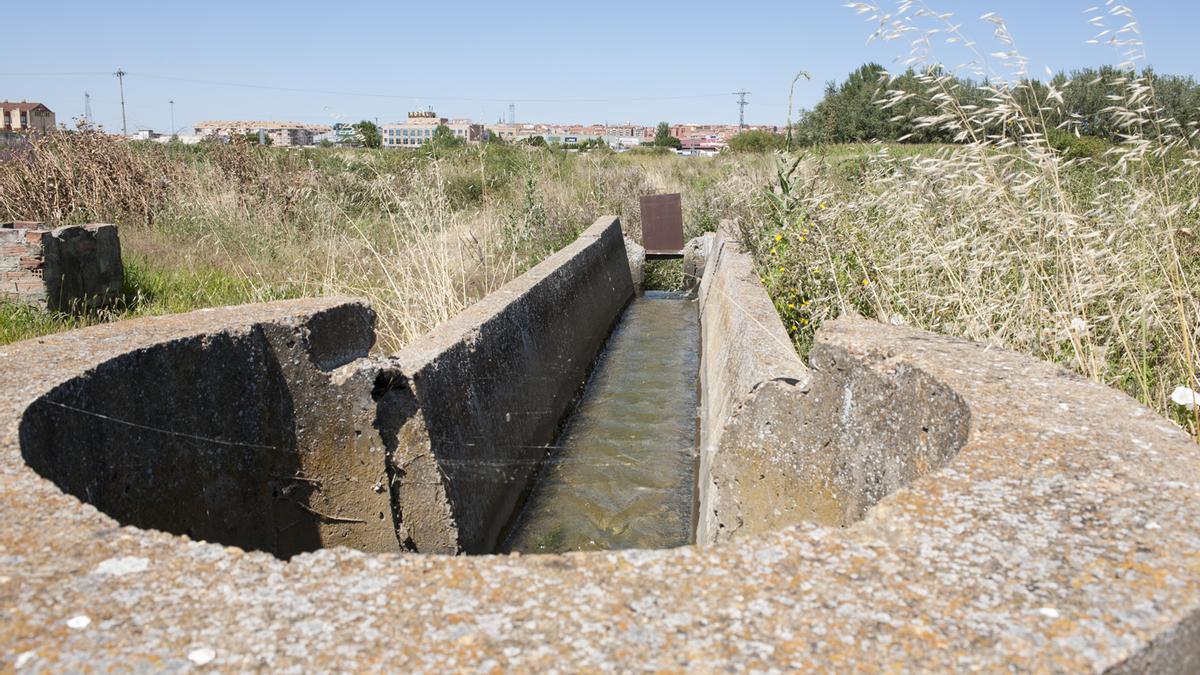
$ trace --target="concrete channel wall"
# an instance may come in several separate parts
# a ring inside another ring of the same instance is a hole
[[[620,222],[614,217],[603,217],[584,232],[576,241],[401,352],[394,360],[416,399],[409,416],[401,424],[393,459],[395,501],[400,512],[410,514],[401,521],[402,536],[421,552],[491,552],[526,492],[611,330],[634,291]]]
[[[813,349],[811,369],[802,364],[749,256],[742,252],[730,233],[723,228],[709,243],[699,293],[702,336],[702,414],[697,541],[703,545],[767,531],[804,521],[843,527],[860,520],[870,507],[894,490],[944,465],[966,441],[970,413],[960,397],[917,369],[879,370],[823,343]]]

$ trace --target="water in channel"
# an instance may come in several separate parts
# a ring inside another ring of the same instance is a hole
[[[697,381],[699,362],[699,328],[696,304],[681,293],[649,292],[633,301],[626,309],[596,365],[576,411],[567,424],[505,546],[504,550],[528,553],[553,553],[584,550],[673,547],[690,543],[693,535],[695,474],[697,457]]]

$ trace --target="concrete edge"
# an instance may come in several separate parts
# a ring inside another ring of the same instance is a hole
[[[400,432],[401,441],[393,453],[396,463],[395,502],[411,513],[426,512],[432,498],[438,515],[429,519],[447,527],[413,527],[407,534],[417,551],[488,553],[500,542],[531,484],[612,328],[635,291],[620,221],[615,216],[602,216],[575,241],[394,356],[419,405]],[[424,484],[441,482],[441,492],[432,493]],[[409,494],[422,494],[418,502],[409,501]]]
[[[136,332],[121,323],[0,348],[0,510],[7,526],[0,528],[0,644],[4,669],[20,664],[39,671],[192,667],[194,654],[221,669],[371,670],[399,664],[423,671],[493,660],[502,668],[528,669],[656,666],[665,669],[771,667],[805,670],[863,669],[1195,672],[1200,653],[1194,637],[1200,602],[1200,449],[1170,424],[1127,396],[1043,362],[963,340],[851,318],[828,323],[817,338],[833,363],[885,375],[917,370],[961,397],[970,412],[969,437],[949,463],[886,495],[855,525],[845,529],[799,524],[714,547],[547,556],[453,558],[441,556],[369,555],[346,549],[326,549],[290,561],[119,524],[39,478],[22,462],[15,428],[27,405],[72,373],[86,372],[113,356],[155,345],[156,340],[241,331],[267,320],[282,326],[302,324],[307,302],[224,309],[145,321]],[[766,383],[755,394],[780,389]]]

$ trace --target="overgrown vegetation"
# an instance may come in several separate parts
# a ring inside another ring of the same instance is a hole
[[[804,147],[819,144],[888,141],[927,143],[958,143],[972,140],[959,129],[944,124],[946,96],[964,111],[984,112],[997,104],[991,90],[996,86],[1006,87],[1023,110],[1034,114],[1044,129],[1060,130],[1059,143],[1066,143],[1071,135],[1088,139],[1100,147],[1123,140],[1123,128],[1111,109],[1113,101],[1120,99],[1133,81],[1152,89],[1161,120],[1172,120],[1191,133],[1200,121],[1200,85],[1191,77],[1158,74],[1149,68],[1136,72],[1110,66],[1057,73],[1044,82],[1036,78],[1024,77],[1010,83],[984,78],[978,81],[955,75],[936,64],[922,71],[913,67],[894,75],[877,63],[865,64],[850,74],[843,83],[828,82],[823,99],[810,111],[805,111],[793,129],[793,143]],[[1017,120],[1002,116],[980,122],[975,131],[991,136],[1016,137],[1029,130],[1015,126]],[[926,89],[931,75],[942,81],[937,90]]]
[[[784,136],[761,130],[749,130],[737,134],[728,140],[728,149],[733,152],[765,152],[785,149],[786,140]]]
[[[741,161],[649,155],[583,154],[521,144],[433,142],[417,151],[319,148],[302,150],[259,146],[245,141],[194,146],[123,142],[93,130],[36,137],[0,170],[0,218],[41,220],[54,225],[98,221],[119,223],[128,272],[126,300],[112,311],[78,319],[10,306],[0,307],[0,341],[10,341],[115,318],[304,295],[349,294],[368,297],[379,312],[382,349],[396,349],[569,242],[601,213],[619,214],[631,238],[640,239],[639,196],[670,191],[682,192],[689,229],[699,232],[744,211],[770,170],[770,158]]]
[[[922,8],[893,15],[862,2],[854,6],[881,26],[875,37],[914,39],[910,71],[883,80],[873,65],[858,71],[794,128],[801,150],[770,155],[755,151],[778,146],[778,139],[747,135],[738,142],[746,152],[714,158],[679,158],[669,151],[669,126],[662,146],[618,155],[609,152],[569,153],[536,139],[510,145],[437,143],[416,152],[357,149],[288,150],[241,143],[201,146],[126,144],[92,131],[40,137],[8,159],[0,176],[0,218],[35,219],[57,224],[98,221],[120,222],[128,266],[126,302],[111,313],[79,319],[0,304],[0,343],[119,317],[301,295],[366,295],[380,312],[383,349],[398,348],[571,240],[600,213],[618,213],[632,238],[640,239],[639,195],[681,191],[689,238],[732,217],[799,349],[804,353],[821,323],[851,311],[886,321],[966,337],[1057,362],[1095,380],[1118,388],[1198,434],[1200,406],[1180,406],[1179,389],[1200,391],[1200,292],[1200,150],[1197,146],[1198,88],[1190,79],[1157,76],[1135,62],[1038,81],[1029,76],[1002,19],[988,15],[1008,76],[989,70],[974,50],[964,78],[947,71],[929,51],[937,40],[974,45],[948,17]],[[1136,23],[1123,5],[1104,6],[1121,24],[1104,38],[1122,52],[1137,51]],[[675,285],[675,267],[651,267],[652,284]],[[903,143],[828,143],[882,138]]]
[[[884,124],[900,105],[929,107],[908,121],[927,138],[953,139],[958,145],[915,151],[910,146],[874,145],[855,154],[808,150],[783,157],[757,217],[742,222],[744,238],[759,262],[762,276],[802,353],[822,322],[851,311],[883,320],[966,337],[1058,362],[1096,381],[1115,386],[1198,434],[1200,408],[1178,405],[1171,395],[1182,387],[1198,390],[1200,327],[1200,238],[1200,158],[1193,121],[1174,118],[1158,87],[1164,81],[1129,64],[1089,81],[1039,85],[1021,75],[1023,64],[1001,19],[987,17],[1018,77],[1006,79],[992,72],[986,84],[971,85],[947,73],[925,49],[939,37],[970,44],[951,20],[925,10],[891,15],[865,3],[857,7],[880,25],[879,38],[916,37],[913,52],[925,60],[910,73],[913,83],[872,95],[884,112],[860,124]],[[1095,114],[1057,113],[1071,91],[1105,91],[1104,107]],[[1136,24],[1124,8],[1115,11],[1124,26],[1109,33],[1122,50],[1137,49]],[[913,87],[929,94],[919,105],[910,94]],[[1106,130],[1107,139],[1081,140],[1097,130]]]

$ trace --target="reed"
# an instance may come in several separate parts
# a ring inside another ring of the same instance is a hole
[[[902,66],[916,68],[935,111],[916,122],[950,132],[957,143],[915,154],[904,146],[875,144],[851,154],[814,149],[779,157],[777,173],[753,218],[741,224],[771,294],[802,352],[822,322],[852,311],[888,321],[970,338],[1063,364],[1088,378],[1119,388],[1198,435],[1200,408],[1180,405],[1171,396],[1182,387],[1200,391],[1197,380],[1200,333],[1200,242],[1197,238],[1200,152],[1195,128],[1164,117],[1146,70],[1137,70],[1142,57],[1135,19],[1127,8],[1109,3],[1089,19],[1125,60],[1114,84],[1121,92],[1104,112],[1121,130],[1122,141],[1097,154],[1064,152],[1049,140],[1057,133],[1083,134],[1087,121],[1068,118],[1059,126],[1047,127],[1044,114],[1062,102],[1060,90],[1034,87],[1005,22],[993,13],[983,18],[999,46],[992,69],[956,19],[918,2],[900,2],[893,13],[863,2],[852,5],[878,26],[874,38],[906,41],[910,50]],[[968,50],[967,74],[975,77],[984,96],[960,90],[933,47]],[[912,94],[889,89],[889,75],[881,72],[878,105],[890,109]],[[1108,31],[1104,24],[1116,20],[1121,26]]]

